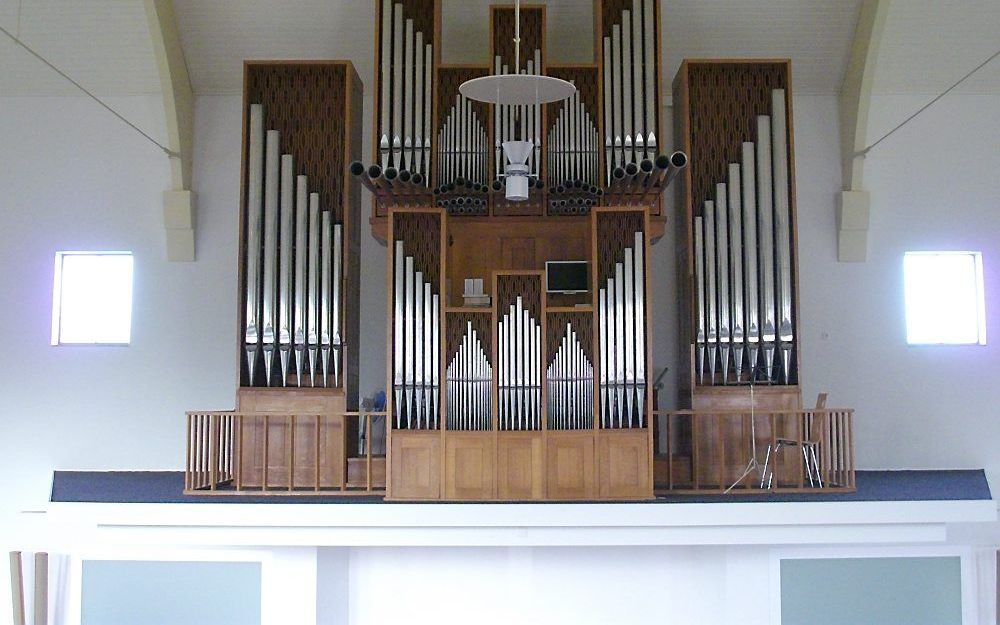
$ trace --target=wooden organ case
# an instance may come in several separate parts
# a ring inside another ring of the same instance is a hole
[[[231,413],[189,413],[187,492],[295,494],[337,494],[379,490],[379,474],[384,474],[384,458],[361,458],[358,451],[359,428],[367,426],[358,419],[360,184],[347,174],[347,164],[360,157],[363,86],[352,64],[346,61],[247,61],[244,66],[243,141],[241,180],[239,291],[239,381],[236,410]]]
[[[791,66],[787,59],[769,60],[684,60],[674,80],[675,136],[692,164],[679,174],[681,209],[675,224],[680,311],[679,338],[682,356],[678,382],[683,410],[665,414],[659,425],[655,473],[656,491],[761,492],[819,487],[853,491],[852,409],[802,409],[799,362],[800,348]]]
[[[574,83],[578,92],[566,101],[538,106],[489,105],[464,98],[458,86],[473,77],[514,72],[514,6],[491,5],[489,64],[451,65],[440,63],[440,2],[429,0],[377,0],[373,165],[353,163],[350,170],[373,192],[372,235],[386,243],[388,293],[388,498],[398,500],[635,500],[653,497],[653,440],[650,366],[649,245],[665,232],[661,193],[686,162],[686,155],[662,153],[659,2],[654,0],[601,0],[594,4],[596,51],[593,63],[555,66],[546,62],[544,5],[521,6],[521,73],[545,73]],[[517,137],[531,141],[529,196],[524,202],[505,199],[503,141]],[[579,293],[549,292],[546,286],[547,261],[587,261],[589,282]],[[487,304],[467,306],[463,291],[466,279],[481,279]]]

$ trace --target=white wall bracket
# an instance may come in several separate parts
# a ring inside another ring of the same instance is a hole
[[[863,151],[866,145],[870,104],[876,64],[890,0],[863,0],[853,40],[850,58],[841,90],[839,101],[843,187],[837,202],[838,260],[842,262],[864,262],[867,256],[870,197],[863,184],[864,158]]]
[[[191,189],[191,180],[193,145],[193,94],[177,27],[172,0],[144,0],[150,33],[162,88],[168,148],[176,155],[170,156],[171,170],[171,188],[163,194],[163,212],[167,257],[169,261],[194,261],[196,220],[194,195]]]

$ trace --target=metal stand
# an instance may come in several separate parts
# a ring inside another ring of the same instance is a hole
[[[755,413],[754,382],[756,378],[757,370],[757,365],[751,371],[749,382],[750,393],[751,445],[751,456],[743,472],[723,493],[727,494],[751,475],[755,473],[762,478],[764,474],[765,465],[760,464],[757,458],[755,422]]]

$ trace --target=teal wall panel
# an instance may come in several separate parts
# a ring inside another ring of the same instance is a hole
[[[781,561],[781,625],[962,625],[961,586],[961,562],[959,557],[920,557],[916,558],[866,558],[788,559]]]
[[[261,566],[254,562],[174,562],[152,561],[94,561],[83,562],[82,587],[82,625],[260,625]]]

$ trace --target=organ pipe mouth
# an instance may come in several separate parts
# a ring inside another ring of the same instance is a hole
[[[688,156],[683,151],[677,151],[670,155],[669,159],[669,163],[674,167],[680,169],[685,167],[688,163]]]
[[[359,161],[353,161],[349,167],[349,171],[351,175],[358,176],[364,173],[365,169],[364,165]]]

